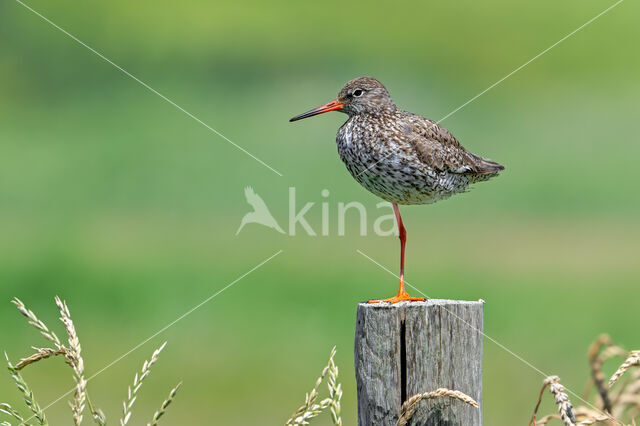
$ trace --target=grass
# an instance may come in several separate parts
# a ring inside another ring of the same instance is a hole
[[[336,350],[335,346],[331,351],[329,362],[320,375],[311,391],[305,394],[305,403],[299,407],[285,423],[285,426],[299,426],[308,425],[309,421],[329,409],[334,426],[343,426],[340,401],[342,397],[342,386],[338,382],[338,368],[334,360]],[[478,403],[470,397],[462,392],[444,388],[440,388],[435,390],[411,396],[403,403],[395,426],[406,426],[417,410],[419,401],[445,397],[459,400],[479,409]],[[318,389],[326,377],[329,396],[319,401]]]
[[[329,408],[333,424],[337,426],[342,426],[341,409],[340,401],[342,397],[342,392],[341,385],[338,381],[338,368],[335,363],[334,359],[336,352],[335,346],[331,352],[327,366],[323,369],[321,374],[311,391],[305,395],[305,403],[297,409],[285,423],[285,426],[300,426],[309,424],[309,420],[317,416]],[[318,400],[319,394],[318,389],[326,377],[329,396],[319,401]]]
[[[373,211],[377,200],[351,180],[336,154],[334,134],[344,117],[330,114],[294,127],[287,121],[291,116],[332,99],[344,81],[365,73],[382,79],[399,105],[437,120],[614,2],[545,1],[523,5],[496,1],[455,3],[411,2],[398,6],[363,7],[358,2],[290,3],[195,2],[165,7],[152,2],[88,4],[35,1],[28,3],[283,173],[277,176],[122,75],[11,1],[0,4],[0,125],[3,131],[0,143],[0,301],[17,295],[36,311],[44,310],[56,294],[72,305],[84,351],[92,356],[84,374],[93,373],[278,249],[285,249],[275,263],[244,279],[191,318],[160,337],[172,341],[172,352],[163,353],[164,368],[153,372],[158,385],[145,388],[135,410],[154,412],[177,374],[185,377],[180,401],[170,412],[190,425],[208,421],[200,408],[215,400],[220,424],[278,423],[283,409],[307,389],[297,377],[313,374],[327,347],[351,348],[356,302],[392,294],[397,281],[355,252],[358,248],[395,271],[398,261],[396,238],[357,237],[357,222],[347,220],[347,237],[291,238],[255,226],[233,236],[247,207],[241,190],[251,184],[281,223],[286,222],[288,186],[297,186],[300,200],[316,202],[309,221],[318,229],[322,189],[330,189],[330,202],[361,200]],[[544,372],[559,371],[567,388],[579,387],[591,366],[575,362],[594,334],[609,330],[617,341],[633,347],[637,339],[632,313],[640,309],[638,298],[623,297],[637,288],[640,200],[633,175],[640,152],[636,130],[640,64],[636,46],[638,3],[627,1],[445,121],[445,125],[470,149],[506,164],[506,173],[468,193],[436,205],[402,210],[408,233],[407,279],[431,296],[486,300],[486,332]],[[528,394],[502,390],[535,387],[543,377],[501,349],[487,342],[484,365],[488,377],[483,397],[485,420],[496,426],[517,424],[532,405]],[[127,358],[92,380],[92,393],[107,413],[121,412],[121,397],[101,389],[126,389],[137,363]],[[76,384],[52,360],[29,367],[24,377],[48,403]],[[342,371],[344,424],[354,423],[355,391],[351,353],[343,350],[335,356]],[[0,306],[2,344],[31,345],[7,303]],[[46,411],[53,424],[68,422],[68,407],[58,403]],[[21,405],[10,383],[0,382],[0,394]],[[246,412],[245,400],[252,400],[255,408],[240,419],[233,413]],[[573,332],[551,332],[560,321]],[[198,374],[179,367],[198,362]],[[197,354],[206,354],[211,360],[201,364]],[[383,21],[385,31],[371,31]],[[282,352],[298,354],[283,359]]]
[[[567,393],[558,376],[549,376],[544,381],[529,426],[544,425],[555,419],[560,419],[565,426],[588,425],[596,424],[635,425],[635,420],[640,413],[640,372],[636,371],[629,379],[614,387],[622,375],[632,366],[640,365],[639,351],[635,350],[628,353],[619,346],[613,343],[609,335],[603,334],[590,345],[587,355],[591,366],[591,378],[588,382],[580,399],[584,404],[574,408]],[[553,394],[559,414],[552,414],[536,419],[543,395],[546,388]],[[616,356],[621,357],[624,361],[613,374],[606,384],[602,369],[605,362]]]
[[[476,408],[479,408],[479,404],[474,399],[462,392],[439,387],[438,389],[411,396],[407,400],[403,402],[396,426],[406,426],[418,408],[418,405],[420,401],[444,397],[459,400]]]
[[[580,390],[589,364],[576,362],[596,330],[611,330],[617,340],[632,348],[637,335],[633,327],[620,326],[630,320],[621,306],[637,311],[637,299],[618,297],[634,285],[638,265],[630,259],[637,250],[636,231],[632,222],[567,221],[540,219],[470,222],[464,225],[433,225],[428,213],[407,209],[413,227],[409,228],[408,280],[431,296],[487,300],[485,315],[485,332],[545,372],[560,371],[568,388]],[[198,407],[208,403],[199,394],[216,395],[216,407],[243,410],[231,395],[240,394],[255,401],[263,417],[279,423],[285,408],[307,389],[299,378],[311,375],[314,365],[321,365],[323,348],[336,344],[347,349],[353,345],[354,306],[366,297],[385,297],[397,289],[396,279],[354,252],[359,247],[392,270],[397,266],[396,238],[346,238],[338,240],[282,240],[286,250],[275,262],[238,283],[188,319],[157,338],[172,341],[173,352],[164,355],[166,364],[154,373],[159,385],[146,388],[144,397],[136,403],[140,412],[154,412],[177,374],[185,380],[180,401],[170,415],[196,423],[204,421]],[[239,276],[277,247],[243,245],[243,252],[218,250],[218,245],[233,247],[223,234],[215,240],[200,230],[209,227],[207,220],[180,221],[169,218],[144,222],[119,220],[103,221],[78,229],[73,245],[49,251],[38,248],[5,254],[3,294],[25,294],[34,310],[47,309],[43,298],[52,298],[62,288],[80,323],[84,350],[92,355],[93,372],[106,365],[200,301]],[[515,423],[531,408],[531,396],[524,392],[504,397],[504,387],[536,387],[540,379],[535,372],[491,343],[486,341],[484,366],[486,376],[484,398],[484,417],[498,425]],[[342,351],[336,355],[343,379],[343,423],[353,425],[355,405],[352,352]],[[55,368],[37,365],[35,373],[41,400],[49,402],[71,387]],[[96,378],[93,393],[106,389],[126,389],[136,364],[126,360]],[[6,309],[0,312],[8,327],[1,334],[15,345],[32,345],[31,336],[22,333],[14,314]],[[104,392],[97,396],[105,413],[121,412],[119,396]],[[459,249],[457,242],[462,240],[473,231],[480,241],[492,241],[490,251],[471,245]],[[548,310],[558,312],[574,333],[551,333],[558,318],[539,314]],[[62,421],[68,413],[63,403],[48,409],[49,417]],[[309,261],[301,254],[333,266],[309,274]],[[545,341],[565,355],[561,359],[528,340]],[[273,397],[277,409],[261,402],[260,396],[268,389],[277,389]],[[201,374],[186,373],[174,366],[199,363]],[[223,410],[218,410],[222,424],[237,422]],[[12,395],[7,383],[0,383],[1,395]],[[196,354],[206,353],[210,360],[203,365]],[[299,354],[283,360],[281,350]],[[235,220],[221,226],[235,232]],[[582,233],[589,228],[592,239]],[[247,354],[247,342],[254,350]]]
[[[580,399],[585,404],[574,408],[566,389],[560,382],[560,378],[554,375],[544,379],[543,384],[529,426],[544,426],[554,419],[559,419],[567,426],[583,426],[601,423],[624,426],[631,422],[628,426],[635,425],[635,417],[640,415],[640,371],[636,371],[630,378],[613,390],[613,387],[631,366],[640,366],[640,351],[636,350],[628,352],[612,342],[609,335],[603,334],[590,345],[587,354],[591,367],[592,378],[587,384]],[[285,422],[285,426],[297,426],[308,425],[312,419],[329,409],[331,413],[331,419],[334,425],[338,426],[342,425],[340,402],[342,395],[341,385],[337,383],[338,369],[334,360],[336,348],[331,351],[328,365],[324,368],[311,391],[305,395],[305,403]],[[406,426],[419,408],[419,401],[445,397],[459,400],[479,409],[479,405],[474,399],[459,391],[442,388],[407,397],[400,408],[396,426]],[[559,414],[551,414],[537,419],[544,392],[547,387],[554,398]],[[603,369],[604,363],[615,356],[621,356],[624,360],[605,385]],[[328,375],[329,396],[319,401],[318,388]],[[596,390],[594,400],[588,401],[594,387]],[[486,381],[491,381],[491,377],[485,377]]]
[[[5,403],[0,403],[0,412],[19,422],[19,424],[24,424],[34,417],[39,425],[49,425],[44,410],[35,398],[34,393],[21,374],[21,370],[38,362],[58,355],[64,357],[67,365],[72,369],[75,388],[73,401],[69,403],[72,411],[73,424],[78,425],[82,424],[85,408],[88,404],[89,412],[95,423],[99,425],[106,425],[107,420],[103,411],[92,404],[87,388],[88,380],[85,376],[81,345],[76,329],[66,302],[56,296],[55,301],[60,313],[60,320],[64,325],[68,338],[68,344],[64,345],[53,331],[17,298],[12,301],[19,311],[29,320],[29,324],[38,330],[44,338],[53,344],[55,348],[40,348],[34,347],[35,353],[21,360],[14,366],[5,351],[10,375],[23,397],[25,404],[33,415],[27,419],[9,404]],[[123,416],[120,421],[121,426],[126,425],[130,420],[132,413],[131,409],[136,399],[143,380],[149,375],[151,367],[158,359],[160,352],[165,348],[166,342],[154,352],[150,360],[144,362],[140,375],[135,375],[133,386],[128,388],[127,398],[123,404],[124,409]],[[170,391],[170,395],[162,404],[160,410],[155,412],[150,424],[156,425],[175,396],[180,384]],[[9,421],[4,421],[2,425],[10,425]]]

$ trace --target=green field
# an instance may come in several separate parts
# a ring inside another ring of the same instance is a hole
[[[437,120],[610,6],[613,2],[406,2],[193,2],[170,5],[147,1],[95,3],[33,1],[28,4],[277,170],[277,175],[87,50],[14,1],[0,3],[0,329],[0,348],[15,361],[45,343],[9,303],[16,295],[51,326],[59,327],[53,296],[66,298],[80,335],[89,376],[278,251],[282,253],[92,380],[88,389],[114,425],[133,374],[163,340],[169,342],[134,406],[132,424],[145,424],[175,382],[185,382],[164,424],[281,425],[302,402],[335,345],[344,388],[343,411],[345,425],[356,424],[353,342],[356,303],[371,298],[392,296],[397,280],[356,251],[360,250],[394,272],[399,265],[396,237],[361,236],[355,215],[348,216],[346,236],[337,236],[337,202],[360,201],[374,214],[379,200],[352,180],[336,153],[334,135],[345,116],[335,113],[292,124],[287,119],[334,98],[344,81],[363,74],[381,79],[399,106]],[[485,299],[485,333],[544,373],[560,375],[564,385],[580,394],[587,377],[586,347],[602,331],[629,349],[639,349],[637,326],[640,240],[640,194],[637,187],[640,53],[637,2],[624,2],[443,122],[471,150],[507,165],[501,176],[440,204],[401,209],[408,232],[407,281],[433,298]],[[484,424],[504,426],[527,423],[544,376],[485,338]],[[253,223],[235,235],[242,216],[250,210],[242,192],[251,185],[286,229],[289,187],[295,187],[299,204],[316,202],[306,219],[319,231],[322,201],[329,203],[330,236],[283,235]],[[33,367],[25,375],[45,405],[73,387],[70,371],[59,358]],[[52,424],[69,424],[70,410],[63,400],[46,411]],[[0,380],[0,399],[18,406],[20,397],[7,376]],[[555,411],[549,396],[541,410]],[[326,415],[314,424],[331,424]]]

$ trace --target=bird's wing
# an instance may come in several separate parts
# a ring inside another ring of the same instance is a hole
[[[494,173],[505,168],[493,161],[468,152],[450,132],[435,122],[413,114],[407,114],[406,118],[402,120],[401,129],[404,137],[409,141],[417,156],[424,163],[435,170],[463,174],[485,174]]]
[[[245,196],[248,202],[254,209],[254,211],[263,211],[268,209],[262,198],[256,193],[254,191],[251,187],[245,187]]]

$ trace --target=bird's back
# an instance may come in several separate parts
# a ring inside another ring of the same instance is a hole
[[[437,123],[421,116],[398,109],[391,113],[374,115],[362,114],[351,117],[338,131],[337,140],[340,156],[355,179],[372,192],[388,201],[400,204],[419,204],[432,203],[458,192],[464,192],[470,184],[489,179],[505,168],[500,164],[467,151],[451,133]]]
[[[402,129],[402,139],[414,149],[419,160],[426,166],[436,170],[473,176],[480,175],[494,174],[505,169],[499,163],[472,153],[466,150],[458,140],[446,129],[434,121],[418,115],[404,111],[399,111],[399,122]]]

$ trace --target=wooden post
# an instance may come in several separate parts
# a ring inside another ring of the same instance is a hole
[[[483,301],[432,300],[424,302],[403,302],[391,305],[362,303],[358,304],[355,340],[355,369],[357,385],[358,413],[358,426],[393,426],[398,418],[402,403],[411,396],[443,387],[463,392],[477,401],[482,408],[482,358]],[[409,424],[416,425],[476,426],[482,424],[481,408],[475,408],[461,401],[447,398],[440,398],[419,402],[419,407]]]

